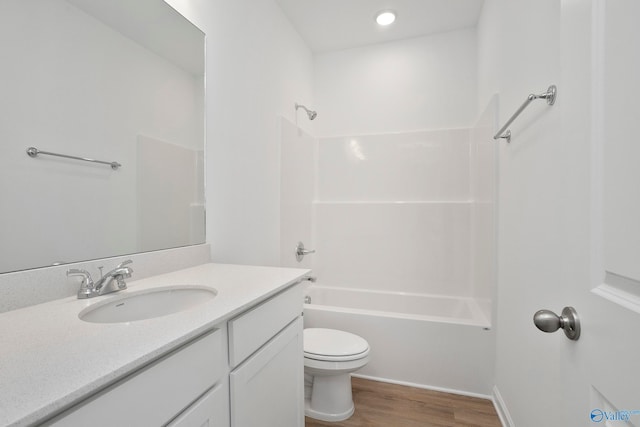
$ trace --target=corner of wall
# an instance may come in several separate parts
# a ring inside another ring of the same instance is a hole
[[[516,427],[513,421],[506,405],[498,389],[497,384],[493,388],[492,396],[492,400],[497,413],[503,427]]]

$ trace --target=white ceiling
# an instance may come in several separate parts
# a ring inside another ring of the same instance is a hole
[[[311,49],[315,52],[331,51],[449,31],[463,28],[474,27],[477,23],[484,0],[276,0],[293,25]],[[397,20],[387,28],[379,27],[374,20],[378,11],[390,9],[397,13]]]

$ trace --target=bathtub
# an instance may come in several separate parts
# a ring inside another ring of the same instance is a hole
[[[495,333],[490,329],[489,303],[469,298],[375,291],[312,285],[306,290],[304,309],[304,327],[319,327],[340,329],[360,335],[369,342],[371,349],[371,359],[367,366],[358,371],[354,376],[489,399],[493,382],[493,366]]]

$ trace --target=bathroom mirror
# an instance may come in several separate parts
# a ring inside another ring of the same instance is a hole
[[[3,64],[0,68],[0,158],[2,162],[0,169],[0,273],[53,265],[203,243],[205,239],[204,228],[204,34],[162,0],[3,0],[0,4],[0,48]],[[119,163],[119,167],[41,153],[46,152]],[[32,158],[26,154],[30,146],[41,152]]]

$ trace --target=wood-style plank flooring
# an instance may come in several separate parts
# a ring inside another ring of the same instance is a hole
[[[305,427],[502,427],[491,401],[483,399],[468,397],[422,389],[362,379],[353,377],[352,384],[355,412],[351,418],[343,422],[331,423],[306,418]]]

